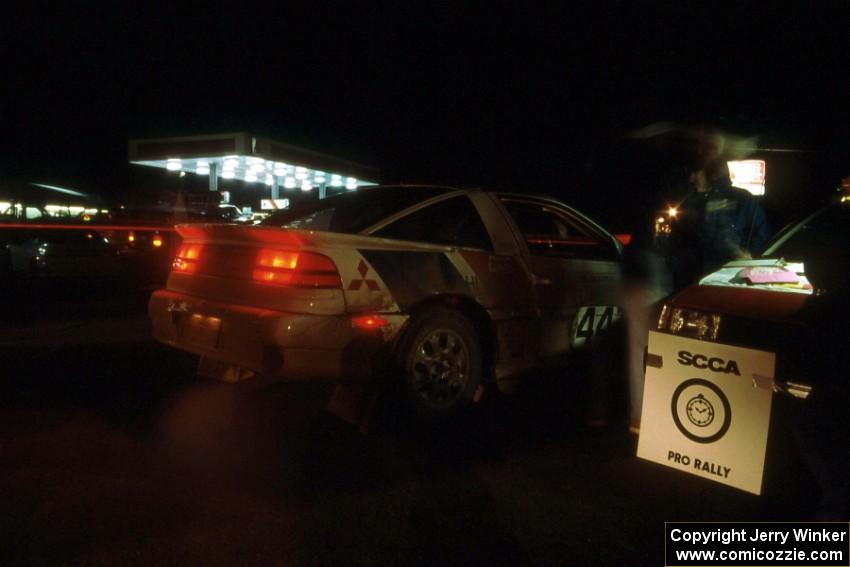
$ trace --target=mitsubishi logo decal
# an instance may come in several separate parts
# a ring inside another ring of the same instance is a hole
[[[360,279],[353,279],[348,286],[348,290],[357,291],[365,284],[368,289],[372,291],[377,291],[380,289],[375,279],[365,279],[369,271],[369,268],[363,260],[361,260],[357,269],[361,277]]]

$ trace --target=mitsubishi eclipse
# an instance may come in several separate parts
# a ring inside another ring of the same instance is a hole
[[[415,413],[427,418],[451,414],[474,398],[487,383],[508,391],[529,370],[566,361],[574,351],[589,345],[620,316],[617,304],[620,288],[622,247],[615,237],[577,210],[550,199],[522,195],[428,186],[385,186],[364,189],[294,206],[271,215],[258,226],[218,224],[179,225],[176,230],[183,238],[165,289],[153,293],[148,307],[156,340],[199,355],[199,374],[232,382],[262,375],[288,381],[319,380],[334,383],[365,383],[387,378],[399,388]]]

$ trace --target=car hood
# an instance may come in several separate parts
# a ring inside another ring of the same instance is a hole
[[[786,263],[779,260],[751,260],[731,262],[671,298],[670,305],[732,315],[751,319],[781,322],[789,320],[802,309],[813,290],[805,275],[802,263]],[[788,282],[796,277],[796,282]]]

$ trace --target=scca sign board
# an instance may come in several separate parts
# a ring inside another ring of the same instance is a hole
[[[650,331],[638,453],[639,457],[729,485],[760,495],[771,407],[775,356],[771,353],[675,336]]]

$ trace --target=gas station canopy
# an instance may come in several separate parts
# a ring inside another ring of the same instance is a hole
[[[271,188],[271,197],[277,199],[279,188],[309,191],[318,188],[322,198],[328,187],[352,190],[365,186],[376,185],[379,180],[379,170],[267,138],[259,137],[247,132],[234,133],[151,139],[138,139],[129,141],[129,159],[131,163],[200,175],[209,177],[210,190],[218,191],[218,178],[239,180],[249,183],[265,184]]]

